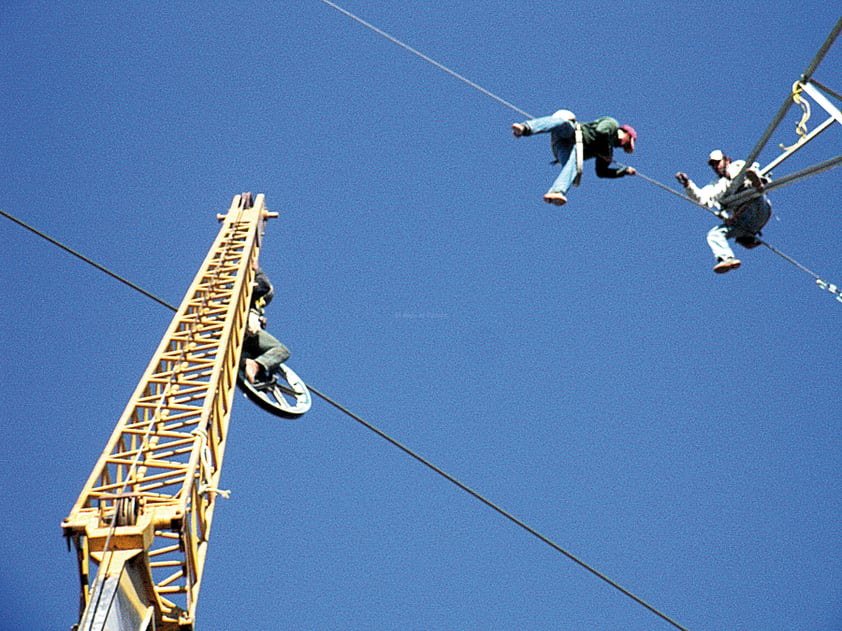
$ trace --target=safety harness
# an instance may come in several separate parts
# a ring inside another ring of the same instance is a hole
[[[581,124],[575,121],[573,121],[575,128],[575,139],[576,161],[576,165],[577,173],[573,183],[577,188],[580,184],[583,169],[583,155],[584,151],[583,146],[583,137]]]

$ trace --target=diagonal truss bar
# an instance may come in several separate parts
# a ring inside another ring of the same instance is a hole
[[[726,198],[738,190],[744,179],[746,170],[753,164],[788,111],[793,101],[793,96],[790,92],[760,139],[750,154],[745,160],[745,164],[743,168],[730,184],[725,194]],[[805,71],[800,78],[800,83],[807,83],[810,79],[842,30],[842,18],[839,18],[831,32]]]
[[[842,114],[837,107],[830,102],[813,84],[814,83],[808,81],[803,84],[803,89],[837,122],[842,126]]]
[[[842,165],[842,155],[840,155],[794,173],[779,178],[764,186],[762,191],[753,188],[742,191],[727,200],[728,205],[736,204],[749,199],[758,197],[774,190],[801,180],[806,178],[832,169],[838,166]]]
[[[822,61],[842,30],[842,18],[839,18],[834,27],[817,53],[805,72],[801,77],[801,82],[805,82],[809,81],[821,62]]]
[[[760,174],[764,176],[769,174],[779,165],[809,143],[813,139],[833,125],[835,119],[832,116],[820,124],[805,136],[802,141],[795,143],[791,148],[787,149],[775,159],[760,170]]]
[[[257,261],[264,220],[277,214],[267,212],[262,194],[252,203],[251,194],[236,195],[215,241],[168,328],[79,497],[63,524],[64,533],[76,544],[82,587],[83,621],[98,619],[96,613],[87,610],[97,608],[107,585],[122,584],[114,577],[132,575],[125,583],[138,592],[136,600],[153,608],[158,631],[187,631],[192,629],[215,505],[254,275],[253,261]],[[91,560],[100,567],[93,590],[87,584]]]

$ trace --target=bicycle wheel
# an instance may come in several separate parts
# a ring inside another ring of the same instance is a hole
[[[238,377],[238,383],[248,398],[255,402],[263,409],[283,418],[294,419],[309,411],[312,401],[311,396],[305,384],[292,369],[282,363],[280,369],[274,373],[269,381],[252,384],[240,370]]]

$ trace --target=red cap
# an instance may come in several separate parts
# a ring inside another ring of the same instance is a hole
[[[631,138],[636,140],[637,136],[637,133],[635,129],[629,125],[622,125],[620,129],[624,130],[625,132],[631,136]]]

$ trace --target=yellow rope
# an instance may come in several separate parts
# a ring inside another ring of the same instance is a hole
[[[801,98],[801,94],[803,91],[803,86],[800,81],[796,81],[793,85],[792,92],[792,99],[795,104],[799,105],[802,111],[802,116],[796,127],[796,132],[800,138],[796,143],[788,147],[782,144],[779,145],[782,150],[788,151],[796,147],[806,140],[807,128],[806,123],[809,119],[811,114],[809,102]]]

